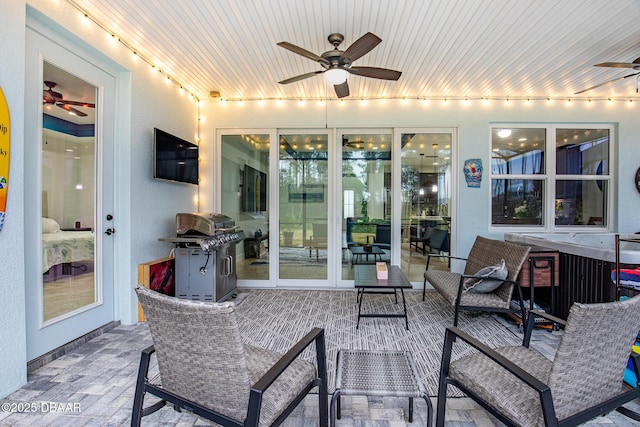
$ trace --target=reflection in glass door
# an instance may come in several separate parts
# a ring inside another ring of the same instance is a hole
[[[279,255],[279,279],[327,280],[328,274],[328,250],[331,243],[329,236],[328,205],[329,201],[328,184],[329,180],[328,167],[328,134],[301,134],[280,134],[279,139],[279,227],[280,234]]]
[[[402,234],[401,238],[402,256],[402,270],[410,281],[421,283],[428,253],[449,253],[451,238],[452,186],[452,165],[451,158],[452,132],[401,133],[401,218]],[[449,270],[449,264],[445,258],[432,258],[430,268]]]
[[[342,225],[343,235],[342,280],[353,280],[353,264],[380,261],[391,263],[392,250],[391,185],[392,133],[346,133],[341,136],[342,146]]]
[[[95,257],[94,252],[95,185],[96,167],[95,116],[96,87],[46,62],[44,66],[45,85],[43,115],[42,154],[42,186],[43,310],[42,317],[45,324],[57,318],[63,318],[96,304],[99,300],[94,272]]]
[[[221,203],[221,212],[235,220],[238,228],[243,230],[246,237],[238,246],[236,254],[237,260],[236,267],[238,280],[256,280],[265,281],[269,280],[269,199],[269,157],[270,135],[259,133],[232,134],[225,132],[221,137],[221,152],[222,156],[220,185],[222,198]]]

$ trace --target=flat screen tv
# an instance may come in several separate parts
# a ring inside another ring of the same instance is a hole
[[[267,201],[267,177],[266,173],[257,170],[245,164],[243,176],[244,186],[243,193],[244,193],[242,201],[244,212],[259,212],[266,211]]]
[[[198,184],[198,160],[199,150],[197,145],[154,127],[154,178],[164,180],[193,184]]]

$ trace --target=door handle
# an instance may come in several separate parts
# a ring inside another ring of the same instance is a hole
[[[106,235],[111,235],[115,233],[115,229],[111,228],[108,228],[105,232]]]

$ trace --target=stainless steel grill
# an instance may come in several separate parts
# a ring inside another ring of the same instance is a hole
[[[236,254],[236,243],[244,238],[243,230],[237,230],[233,218],[217,213],[199,212],[197,213],[177,213],[176,218],[176,237],[160,239],[175,243],[176,297],[194,300],[221,302],[237,294]]]

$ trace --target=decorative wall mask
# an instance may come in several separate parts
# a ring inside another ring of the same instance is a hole
[[[480,187],[482,176],[483,168],[481,159],[469,159],[465,161],[463,170],[465,175],[465,179],[467,183],[468,187],[473,187],[477,188]]]

